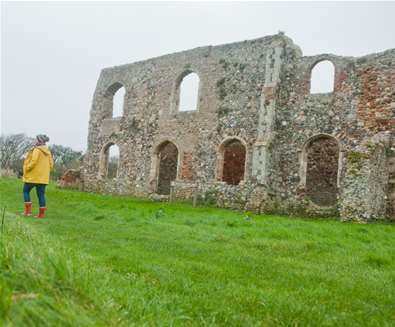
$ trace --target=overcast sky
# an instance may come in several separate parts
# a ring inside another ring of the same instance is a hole
[[[395,47],[395,2],[332,3],[318,2],[242,2],[190,2],[77,2],[59,3],[30,2],[26,3],[2,2],[1,7],[1,123],[2,133],[25,133],[31,136],[46,132],[51,138],[51,143],[66,145],[78,150],[86,150],[89,113],[93,94],[100,71],[104,67],[123,64],[201,46],[228,43],[261,37],[283,31],[302,48],[304,55],[324,53],[352,56],[358,56]]]

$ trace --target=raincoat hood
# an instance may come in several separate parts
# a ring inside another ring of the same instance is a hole
[[[39,146],[35,148],[39,150],[45,155],[50,155],[51,153],[47,146]]]

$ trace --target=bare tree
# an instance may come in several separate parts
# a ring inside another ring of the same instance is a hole
[[[24,156],[35,142],[35,139],[28,137],[24,134],[14,134],[10,135],[0,135],[0,166],[2,170],[8,170],[22,175]],[[54,170],[51,175],[51,178],[56,179],[60,178],[66,170],[72,168],[77,170],[80,166],[82,158],[82,152],[74,150],[65,146],[53,144],[49,146],[54,162]]]
[[[0,135],[0,165],[2,169],[8,169],[17,172],[22,169],[23,159],[24,155],[32,144],[34,139],[28,137],[24,134],[15,134],[11,135]]]

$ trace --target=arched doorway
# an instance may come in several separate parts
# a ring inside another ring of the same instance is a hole
[[[163,143],[159,146],[158,153],[158,161],[159,163],[158,168],[158,172],[157,193],[159,194],[166,195],[170,194],[171,182],[175,180],[177,176],[178,154],[178,150],[176,146],[171,142],[168,141]]]
[[[306,145],[305,149],[306,169],[305,174],[306,178],[305,187],[307,196],[316,204],[322,206],[331,206],[336,204],[337,200],[338,187],[337,183],[338,177],[339,153],[339,146],[337,140],[331,136],[321,135],[311,139]]]
[[[111,142],[104,146],[101,152],[100,162],[99,167],[99,175],[103,178],[108,179],[112,179],[117,178],[119,171],[119,165],[120,151],[118,146],[115,143]]]
[[[244,178],[245,171],[246,149],[243,143],[239,139],[233,138],[226,141],[221,145],[220,150],[220,172],[219,176],[221,180],[231,185],[238,185]]]

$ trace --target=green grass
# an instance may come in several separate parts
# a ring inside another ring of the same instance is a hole
[[[15,214],[22,209],[21,182],[14,179],[0,180],[1,208],[6,207],[5,228],[0,241],[0,325],[11,326],[381,326],[395,326],[395,226],[383,224],[362,225],[341,223],[330,219],[314,220],[310,219],[255,215],[214,208],[193,208],[187,204],[158,203],[118,196],[109,196],[61,190],[50,185],[47,193],[48,213],[46,220],[25,218]]]

